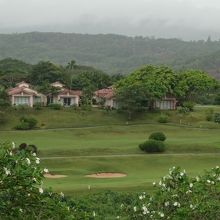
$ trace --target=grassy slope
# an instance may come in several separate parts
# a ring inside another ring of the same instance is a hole
[[[122,116],[115,113],[108,113],[96,110],[82,113],[68,109],[61,111],[53,111],[45,110],[37,112],[32,110],[29,112],[7,112],[11,117],[7,126],[1,127],[11,129],[13,123],[23,114],[31,115],[37,117],[39,121],[45,122],[45,127],[49,128],[94,125],[106,125],[101,127],[85,128],[44,130],[24,131],[0,131],[0,137],[1,141],[15,141],[17,144],[23,142],[31,143],[37,145],[40,151],[40,157],[50,157],[42,160],[42,166],[47,167],[53,172],[59,174],[67,174],[68,178],[58,179],[46,180],[46,186],[53,186],[56,191],[63,191],[69,194],[82,193],[89,193],[88,185],[91,185],[93,192],[109,189],[121,191],[127,191],[152,190],[151,182],[157,180],[162,176],[166,174],[169,167],[174,166],[181,166],[191,173],[191,175],[196,175],[205,169],[210,168],[219,164],[220,155],[215,153],[220,153],[220,148],[219,129],[193,128],[168,124],[166,125],[156,124],[156,120],[160,114],[144,114],[137,119],[132,123],[145,122],[155,123],[153,124],[131,125],[125,125],[126,119]],[[163,131],[167,136],[167,153],[171,155],[146,155],[139,151],[138,144],[146,139],[152,131]],[[202,122],[204,127],[214,127],[218,128],[220,126],[210,122],[205,122],[204,108],[197,108],[196,112],[182,118],[182,122],[191,124],[200,128]],[[128,173],[127,177],[119,179],[90,179],[83,177],[88,173],[114,171]],[[52,156],[78,156],[80,155],[88,156],[105,155],[109,155],[109,157],[85,157],[63,158],[52,158]],[[177,123],[181,116],[171,111],[170,116],[171,122]],[[117,157],[112,155],[118,155],[122,154],[127,156]],[[113,125],[111,124],[124,124],[122,125]],[[188,153],[197,153],[192,155]],[[215,111],[219,111],[218,107]],[[178,153],[186,153],[181,155]]]

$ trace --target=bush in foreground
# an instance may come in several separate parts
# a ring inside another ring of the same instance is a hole
[[[139,145],[139,148],[143,151],[147,152],[148,153],[155,153],[164,152],[165,150],[165,144],[161,141],[151,139],[147,141],[146,141],[143,143]]]
[[[162,132],[156,132],[152,133],[149,137],[149,139],[161,141],[165,141],[166,139],[166,137],[164,133]]]
[[[124,216],[126,216],[130,219],[136,220],[161,219],[180,220],[184,219],[193,220],[197,219],[201,220],[220,219],[219,215],[220,211],[220,171],[219,167],[214,168],[210,171],[206,171],[204,175],[193,177],[188,176],[185,171],[174,167],[169,170],[169,174],[165,176],[157,183],[152,183],[156,188],[156,190],[152,196],[148,195],[144,193],[141,194],[133,200],[133,205],[124,205]]]
[[[35,154],[25,150],[25,143],[19,150],[15,150],[15,145],[10,146],[9,144],[2,144],[0,147],[0,197],[0,219],[66,219],[93,219],[93,213],[87,213],[85,207],[82,212],[80,205],[72,207],[75,205],[62,194],[64,193],[58,194],[54,193],[50,190],[43,188],[43,183],[44,175],[49,170],[40,168],[40,160]]]

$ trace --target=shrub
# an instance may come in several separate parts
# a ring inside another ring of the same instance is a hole
[[[67,198],[63,194],[61,195],[54,193],[50,190],[42,188],[42,181],[45,173],[49,170],[40,168],[40,159],[35,156],[37,155],[27,152],[29,151],[14,151],[14,143],[12,147],[8,144],[4,144],[0,146],[0,168],[0,177],[1,181],[0,188],[0,219],[79,219],[81,218],[75,218],[77,213]],[[94,219],[90,213],[91,218],[88,215],[88,219]],[[82,219],[86,219],[82,217]]]
[[[215,96],[214,104],[216,105],[220,105],[220,94],[217,94],[216,98]]]
[[[214,111],[211,107],[210,109],[206,110],[206,120],[208,121],[212,121],[213,119]]]
[[[168,119],[169,119],[167,115],[162,114],[162,116],[161,114],[158,120],[159,123],[168,123]]]
[[[166,137],[164,133],[162,132],[156,132],[152,133],[149,137],[149,139],[150,139],[161,141],[165,141],[166,139]]]
[[[190,112],[194,111],[194,109],[195,103],[194,103],[190,101],[186,101],[188,102],[184,102],[182,105],[182,107],[183,107],[187,108]]]
[[[174,167],[169,170],[169,174],[165,176],[157,183],[153,183],[155,189],[153,194],[149,195],[144,192],[133,198],[133,203],[130,205],[125,204],[123,208],[125,217],[125,219],[137,220],[156,219],[168,219],[177,220],[186,219],[193,220],[197,219],[202,220],[215,219],[219,219],[219,215],[220,205],[219,201],[220,189],[220,167],[213,168],[211,171],[207,171],[202,175],[195,177],[191,177],[183,170]]]
[[[37,120],[36,119],[31,117],[29,118],[25,117],[21,117],[20,119],[20,123],[15,127],[15,129],[20,130],[29,130],[35,128],[37,124]]]
[[[35,110],[41,110],[42,109],[42,105],[39,101],[37,104],[36,102],[33,106]]]
[[[178,108],[177,106],[177,109],[178,113],[182,114],[186,114],[190,112],[188,108],[179,106]]]
[[[7,120],[6,117],[5,113],[0,111],[0,124],[5,124]]]
[[[164,152],[165,150],[165,145],[162,141],[154,140],[150,139],[152,140],[149,140],[139,145],[139,148],[143,151],[148,152],[146,153],[151,153]]]
[[[219,123],[220,123],[220,113],[215,113],[214,116],[214,122]]]
[[[62,105],[58,103],[52,103],[47,106],[50,108],[56,110],[61,110],[62,109]]]

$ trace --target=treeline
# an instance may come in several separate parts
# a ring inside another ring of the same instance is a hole
[[[129,73],[140,66],[147,64],[159,65],[164,64],[169,66],[177,70],[190,69],[199,69],[206,71],[219,79],[220,59],[220,41],[212,41],[209,39],[206,41],[201,40],[188,42],[176,39],[157,39],[146,37],[129,37],[109,34],[107,35],[91,35],[75,34],[53,33],[27,33],[23,34],[0,34],[0,60],[9,57],[23,60],[26,62],[34,64],[42,60],[49,60],[64,66],[69,57],[73,57],[77,62],[87,66],[92,66],[110,73],[120,73],[124,74]]]
[[[0,85],[6,88],[14,87],[18,82],[25,81],[30,83],[38,89],[41,90],[48,86],[55,81],[59,81],[65,84],[68,88],[75,89],[83,90],[85,88],[89,88],[93,90],[104,88],[110,86],[118,80],[122,78],[121,74],[110,75],[102,71],[89,66],[85,66],[79,65],[73,60],[65,65],[61,65],[55,64],[49,61],[41,61],[34,65],[28,64],[22,61],[10,58],[8,58],[0,61]]]

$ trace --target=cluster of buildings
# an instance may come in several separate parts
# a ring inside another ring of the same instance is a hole
[[[7,93],[10,99],[12,106],[22,105],[26,105],[30,107],[34,107],[34,104],[39,103],[44,106],[52,103],[61,105],[65,107],[74,106],[80,106],[80,99],[82,92],[78,90],[72,90],[65,87],[65,85],[59,82],[55,82],[51,84],[52,87],[57,88],[57,94],[44,94],[40,93],[34,89],[31,85],[25,82],[21,82],[17,84],[15,88],[8,89]],[[94,100],[98,103],[103,103],[103,106],[111,108],[117,108],[118,105],[114,97],[113,88],[109,87],[99,90],[95,91],[94,96]],[[165,97],[161,100],[155,101],[154,106],[155,107],[162,110],[175,110],[177,101],[174,97]]]

